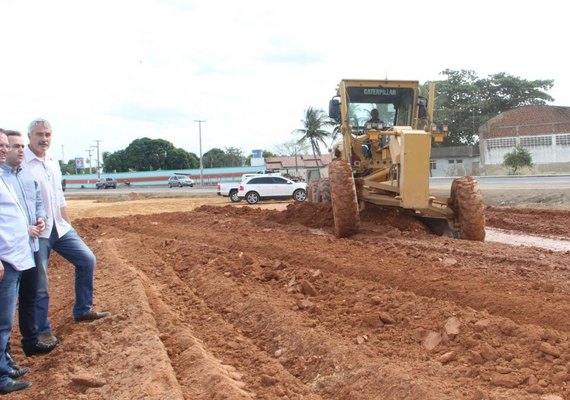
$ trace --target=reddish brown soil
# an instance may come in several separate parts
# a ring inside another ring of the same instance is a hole
[[[49,355],[24,358],[15,331],[12,342],[17,359],[31,368],[32,388],[9,397],[13,399],[367,399],[570,399],[570,253],[500,244],[462,241],[431,235],[422,224],[397,212],[367,208],[362,217],[362,231],[348,240],[333,237],[331,209],[323,204],[292,204],[282,211],[237,206],[202,206],[192,211],[104,218],[94,217],[75,220],[75,226],[97,255],[96,309],[113,311],[111,318],[90,323],[73,323],[70,313],[73,300],[73,270],[64,260],[55,255],[50,266],[51,318],[61,345]],[[489,208],[489,226],[570,237],[568,212]]]
[[[486,217],[487,225],[503,229],[519,231],[542,235],[547,235],[560,236],[570,238],[570,211],[541,209],[488,207],[486,211]]]

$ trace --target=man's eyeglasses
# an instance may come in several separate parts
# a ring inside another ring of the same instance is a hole
[[[0,143],[0,148],[2,148],[6,150],[10,150],[11,149],[11,145],[1,144]]]

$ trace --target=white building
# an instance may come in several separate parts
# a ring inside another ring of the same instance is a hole
[[[489,169],[489,167],[502,165],[505,154],[512,152],[515,145],[519,144],[530,152],[534,164],[539,171],[570,171],[570,107],[546,106],[539,106],[535,105],[522,107],[504,112],[491,119],[479,128],[480,146],[480,153],[482,168]]]
[[[432,177],[458,176],[473,175],[479,175],[480,171],[480,167],[479,148],[475,146],[463,145],[465,146],[432,147],[430,161],[430,173]]]

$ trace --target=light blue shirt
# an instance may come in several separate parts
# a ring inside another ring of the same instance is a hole
[[[36,225],[39,217],[46,219],[46,213],[43,204],[39,187],[37,183],[29,172],[19,167],[15,170],[7,164],[2,164],[0,167],[3,171],[3,175],[5,182],[12,185],[17,195],[20,204],[26,213],[29,225]],[[33,252],[39,251],[39,240],[30,236],[30,246]]]
[[[29,227],[25,211],[19,203],[16,192],[12,184],[8,183],[5,179],[5,170],[0,168],[0,259],[11,264],[16,270],[21,271],[35,267],[33,255],[29,245]]]

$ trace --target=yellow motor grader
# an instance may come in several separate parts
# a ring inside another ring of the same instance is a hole
[[[358,80],[342,80],[329,104],[329,117],[339,122],[342,142],[334,148],[333,160],[329,167],[329,179],[309,189],[309,201],[331,201],[334,216],[335,232],[338,237],[347,237],[359,230],[359,211],[368,203],[401,208],[423,221],[437,233],[469,240],[483,241],[485,237],[485,224],[483,199],[475,179],[466,176],[455,179],[452,184],[449,198],[431,195],[429,191],[431,142],[442,142],[448,130],[445,125],[438,126],[433,119],[435,87],[431,84],[427,98],[421,95],[421,88],[418,81]]]

